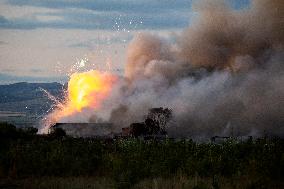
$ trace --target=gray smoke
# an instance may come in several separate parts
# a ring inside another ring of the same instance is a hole
[[[181,33],[175,44],[170,43],[166,40],[149,34],[140,34],[130,43],[128,48],[125,78],[122,78],[119,86],[117,86],[109,100],[105,102],[105,111],[101,110],[101,114],[108,112],[109,116],[107,119],[117,125],[117,129],[128,125],[133,122],[142,121],[149,108],[158,107],[167,107],[173,110],[174,118],[168,126],[169,134],[196,137],[208,137],[216,135],[258,135],[267,134],[284,136],[284,67],[283,63],[284,57],[283,45],[284,39],[284,4],[282,0],[253,0],[249,8],[242,10],[233,10],[222,1],[208,0],[195,2],[193,9],[198,12],[198,16],[192,25]]]
[[[141,34],[135,37],[129,45],[127,53],[127,61],[125,71],[125,77],[121,77],[113,89],[110,97],[104,101],[102,107],[96,112],[86,109],[80,113],[65,118],[71,122],[103,121],[112,122],[118,131],[134,122],[142,121],[150,108],[161,107],[166,107],[173,110],[173,119],[168,125],[167,131],[170,135],[196,137],[211,137],[215,135],[258,136],[265,134],[284,137],[284,45],[284,5],[283,0],[253,0],[248,8],[241,10],[232,10],[224,1],[212,0],[203,0],[194,2],[193,9],[199,15],[190,26],[177,36],[175,42],[170,42],[166,39],[148,34]]]

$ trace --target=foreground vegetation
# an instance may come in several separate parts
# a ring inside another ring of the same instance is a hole
[[[221,143],[197,143],[191,140],[174,140],[168,139],[160,141],[156,140],[123,139],[109,140],[74,138],[64,136],[64,132],[58,131],[47,136],[36,135],[36,130],[31,128],[20,130],[8,124],[0,124],[0,188],[10,187],[33,188],[196,188],[279,188],[284,188],[284,140],[277,138],[263,138],[240,141],[230,139]]]

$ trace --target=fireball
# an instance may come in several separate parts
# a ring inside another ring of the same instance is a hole
[[[96,110],[99,109],[102,103],[110,94],[114,84],[117,80],[117,76],[109,73],[96,70],[93,70],[85,72],[72,74],[68,83],[68,87],[67,94],[65,102],[60,106],[60,110],[55,113],[56,115],[53,114],[53,117],[56,117],[56,120],[80,112],[85,108],[92,109]]]
[[[73,73],[70,77],[68,84],[68,88],[66,97],[64,102],[62,103],[56,100],[57,104],[56,105],[56,109],[45,117],[43,121],[43,127],[40,131],[40,133],[48,133],[48,129],[57,122],[64,118],[81,112],[85,108],[92,110],[99,110],[103,102],[108,98],[111,93],[113,87],[117,80],[117,76],[105,71],[92,70],[87,72],[77,73]]]
[[[70,80],[68,84],[68,100],[69,106],[68,108],[72,109],[72,110],[80,112],[83,108],[87,107],[94,108],[94,109],[99,108],[99,107],[101,103],[109,94],[112,88],[113,84],[116,80],[116,77],[106,72],[101,72],[96,70],[92,70],[87,72],[81,73],[76,73],[72,74]]]

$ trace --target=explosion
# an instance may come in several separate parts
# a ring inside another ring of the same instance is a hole
[[[80,112],[82,109],[87,107],[95,109],[99,108],[101,103],[109,94],[116,79],[116,77],[106,72],[101,72],[96,70],[92,70],[87,72],[81,73],[76,73],[72,74],[68,83],[68,102],[66,110],[72,112]]]
[[[203,1],[194,4],[193,8],[199,15],[190,26],[175,37],[175,41],[148,34],[140,34],[134,38],[128,47],[125,68],[125,76],[121,79],[111,74],[97,71],[91,71],[84,73],[76,73],[72,75],[68,85],[68,93],[65,103],[47,116],[58,121],[73,122],[90,122],[91,118],[98,117],[107,122],[113,123],[118,130],[129,125],[134,122],[142,121],[150,108],[161,107],[170,108],[173,112],[173,119],[168,128],[168,133],[177,136],[196,137],[211,137],[217,135],[236,135],[241,136],[270,134],[284,137],[284,63],[284,31],[283,22],[284,5],[282,0],[252,0],[250,5],[247,9],[235,10],[226,5],[224,1],[212,0]]]
[[[101,104],[110,94],[113,86],[117,80],[116,76],[109,73],[96,70],[90,70],[90,71],[79,73],[73,73],[70,77],[68,84],[67,94],[65,98],[63,103],[59,103],[57,100],[56,109],[45,118],[46,121],[45,126],[46,126],[45,130],[47,129],[55,123],[63,119],[83,111],[83,109],[87,109],[93,111],[93,112],[99,108],[100,108]]]

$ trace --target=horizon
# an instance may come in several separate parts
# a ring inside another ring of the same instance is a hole
[[[192,8],[192,0],[186,0],[162,2],[156,1],[138,1],[132,2],[115,0],[106,2],[102,1],[83,1],[79,3],[75,1],[50,1],[46,2],[42,1],[24,0],[8,0],[0,2],[0,47],[1,51],[0,58],[0,84],[23,82],[63,82],[67,80],[73,68],[83,60],[87,60],[84,70],[96,69],[101,70],[108,69],[106,64],[112,65],[110,71],[119,75],[123,74],[123,70],[126,60],[126,52],[128,44],[137,34],[146,32],[160,36],[168,40],[173,40],[175,34],[179,34],[184,28],[189,27],[196,17],[196,13]],[[225,0],[229,5],[235,9],[243,9],[250,6],[250,0],[235,1],[233,0]]]

